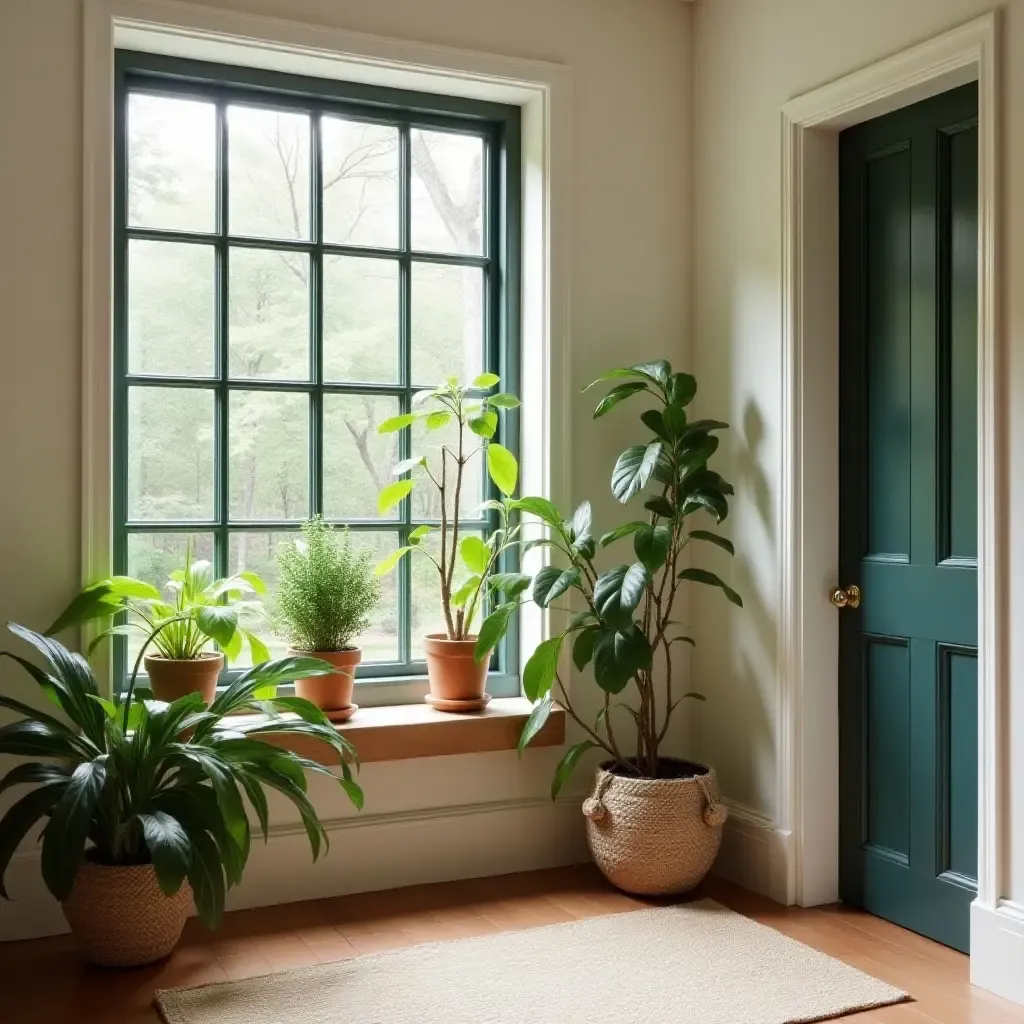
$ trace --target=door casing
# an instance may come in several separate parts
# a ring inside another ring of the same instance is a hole
[[[791,902],[812,906],[838,898],[838,622],[826,593],[838,581],[838,491],[834,469],[838,455],[838,424],[835,399],[838,387],[838,131],[974,80],[979,84],[978,514],[979,532],[979,903],[995,911],[1000,899],[1002,825],[997,814],[1007,757],[997,725],[1007,701],[1006,627],[1001,599],[1005,585],[1005,568],[995,554],[1005,548],[1005,467],[1002,455],[1005,400],[998,383],[1003,360],[997,325],[997,16],[990,14],[791,101],[783,108],[783,287],[782,474],[780,490],[779,601],[779,812],[775,825],[785,840],[784,877],[773,879],[772,889]]]

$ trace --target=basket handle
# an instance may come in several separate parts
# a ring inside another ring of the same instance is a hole
[[[717,785],[712,786],[706,774],[696,776],[696,780],[708,804],[703,813],[703,819],[706,825],[713,828],[723,826],[728,817],[728,809],[720,800]]]

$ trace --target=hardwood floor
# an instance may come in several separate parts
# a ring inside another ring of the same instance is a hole
[[[153,990],[244,977],[436,940],[468,937],[638,909],[652,904],[611,889],[592,867],[576,867],[349,896],[231,913],[217,933],[208,933],[192,919],[175,954],[160,965],[128,971],[103,970],[82,965],[69,936],[0,945],[0,1021],[46,1024],[140,1024],[160,1020],[151,1003]],[[967,957],[866,914],[839,906],[812,909],[786,908],[722,881],[710,880],[695,895],[712,897],[742,913],[912,993],[914,1002],[842,1018],[854,1024],[1024,1024],[1024,1010],[969,985]]]

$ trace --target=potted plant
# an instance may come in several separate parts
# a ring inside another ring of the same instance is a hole
[[[46,670],[13,652],[0,652],[20,664],[71,723],[71,727],[45,712],[0,694],[0,705],[24,717],[0,728],[0,754],[46,759],[19,763],[0,781],[0,790],[32,785],[0,818],[0,895],[8,899],[2,878],[20,840],[43,818],[41,866],[46,887],[61,904],[88,960],[110,967],[148,963],[170,954],[179,937],[193,899],[202,923],[214,929],[222,917],[226,891],[242,879],[252,838],[243,798],[250,803],[266,841],[268,829],[267,788],[281,793],[299,809],[315,861],[328,838],[306,793],[306,770],[333,776],[327,768],[265,741],[267,735],[311,737],[333,746],[341,757],[341,786],[358,809],[363,796],[349,765],[356,752],[313,705],[294,696],[257,700],[257,691],[295,678],[334,671],[329,664],[309,658],[288,658],[257,664],[236,679],[209,704],[196,692],[169,703],[142,699],[135,687],[138,662],[123,699],[114,703],[103,698],[86,661],[52,639],[13,624],[9,628],[46,658]],[[224,719],[245,711],[257,713],[251,717]]]
[[[594,382],[618,381],[597,405],[595,419],[633,396],[644,395],[655,402],[639,415],[649,437],[621,453],[610,476],[612,493],[622,504],[642,495],[645,513],[594,539],[590,504],[584,501],[568,521],[545,499],[528,497],[510,504],[539,518],[549,528],[546,541],[565,564],[544,566],[533,578],[532,599],[543,608],[568,590],[580,596],[580,610],[565,631],[541,643],[524,667],[522,687],[535,706],[520,739],[520,753],[542,727],[556,698],[586,737],[569,748],[555,770],[551,797],[556,795],[585,752],[596,748],[605,754],[591,796],[584,804],[589,842],[595,860],[610,881],[628,891],[649,894],[680,892],[695,886],[710,868],[718,851],[725,814],[712,768],[665,755],[663,748],[673,714],[682,700],[705,698],[697,692],[673,693],[673,647],[695,642],[682,633],[675,617],[677,596],[684,585],[694,583],[717,588],[735,605],[742,606],[740,595],[715,573],[691,564],[691,546],[711,544],[733,555],[733,545],[726,537],[694,526],[694,518],[708,513],[719,524],[726,518],[732,486],[708,466],[726,423],[707,419],[688,420],[686,410],[696,392],[696,380],[661,360],[610,371]],[[593,722],[577,713],[558,670],[560,652],[569,643],[578,673],[592,665],[593,678],[603,696],[603,705]],[[634,560],[600,571],[594,562],[598,550],[619,544],[630,538]],[[664,672],[664,696],[655,682],[659,668]],[[632,702],[622,701],[628,687]]]
[[[214,579],[209,561],[193,559],[190,538],[183,569],[173,571],[165,585],[166,596],[150,583],[124,576],[110,577],[87,586],[70,604],[47,631],[48,636],[88,620],[124,614],[126,620],[104,630],[89,644],[89,656],[103,639],[115,635],[152,634],[154,652],[145,655],[145,667],[153,695],[160,700],[171,702],[188,693],[200,692],[206,703],[212,702],[224,663],[236,659],[247,642],[254,665],[268,660],[270,654],[262,640],[239,622],[241,613],[256,614],[260,607],[256,596],[266,591],[260,576],[245,571],[224,579]],[[219,651],[208,650],[211,641],[221,647]]]
[[[369,615],[380,599],[380,584],[372,569],[370,553],[353,547],[348,529],[337,532],[318,515],[302,525],[302,539],[281,549],[278,556],[279,575],[275,610],[278,630],[290,644],[290,654],[313,656],[334,665],[336,672],[296,678],[295,692],[325,711],[332,720],[345,720],[357,709],[352,700],[356,669],[363,652],[351,642],[369,623]]]
[[[498,376],[488,372],[477,377],[467,389],[452,377],[442,386],[415,395],[411,412],[384,421],[378,428],[380,433],[395,433],[421,421],[429,432],[455,426],[456,440],[451,444],[441,444],[432,459],[418,453],[394,466],[394,474],[405,477],[382,488],[377,505],[382,515],[407,498],[415,486],[430,486],[438,491],[440,512],[439,557],[435,558],[422,543],[436,528],[425,524],[410,531],[409,544],[398,549],[376,567],[379,575],[389,572],[409,553],[429,560],[436,567],[446,632],[427,635],[424,640],[430,690],[427,700],[440,710],[460,712],[480,710],[490,698],[484,693],[490,656],[498,637],[490,630],[478,638],[472,629],[477,615],[483,613],[487,597],[507,584],[506,574],[497,573],[503,554],[517,544],[517,528],[510,528],[505,504],[495,501],[483,503],[500,515],[500,526],[482,539],[477,533],[460,537],[465,469],[472,459],[483,458],[490,478],[503,495],[513,495],[518,477],[518,462],[509,450],[493,440],[498,428],[499,411],[518,407],[520,400],[508,393],[483,394],[500,383]],[[456,570],[461,562],[470,576],[456,587]]]

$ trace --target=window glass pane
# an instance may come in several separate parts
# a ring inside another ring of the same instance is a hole
[[[310,293],[310,259],[307,254],[260,249],[232,248],[229,254],[229,359],[231,376],[238,378],[264,378],[298,380],[309,379]]]
[[[399,661],[399,569],[380,578],[381,594],[379,603],[370,616],[370,625],[360,636],[356,642],[363,649],[363,662],[386,662],[393,663]],[[398,534],[387,531],[352,530],[352,545],[371,551],[371,565],[375,565],[399,546]]]
[[[324,241],[335,244],[362,245],[397,249],[399,236],[398,164],[399,148],[399,133],[396,127],[366,124],[324,115],[321,124],[321,136],[323,171],[323,225]]]
[[[127,101],[128,220],[131,225],[150,228],[211,232],[216,229],[216,144],[215,108],[212,103],[132,93]]]
[[[231,391],[229,403],[229,451],[230,513],[232,520],[298,519],[307,516],[309,492],[308,480],[309,398],[304,394],[255,391]]]
[[[456,457],[459,450],[459,428],[453,416],[448,425],[438,430],[428,430],[421,420],[412,425],[411,451],[413,455],[425,455],[435,477],[440,481],[442,447],[446,447],[452,453],[447,459],[446,513],[454,517],[455,509],[454,483],[456,474]],[[482,440],[466,426],[463,438],[463,452],[467,460],[463,468],[460,506],[462,519],[480,518],[478,506],[483,499],[482,452],[478,451]],[[414,521],[440,519],[440,494],[421,470],[416,473],[418,482],[411,495],[412,507],[411,514]]]
[[[214,372],[215,308],[215,249],[211,246],[132,239],[128,248],[128,334],[129,372],[137,374],[157,374],[181,376],[212,376]]]
[[[229,230],[231,234],[290,239],[308,239],[310,234],[310,120],[307,114],[245,106],[229,106],[227,115],[229,182]]]
[[[324,376],[329,381],[394,382],[399,376],[399,264],[394,260],[325,255],[324,259],[323,280],[324,305],[323,320]]]
[[[184,566],[187,546],[190,538],[192,559],[213,562],[213,535],[209,533],[172,532],[168,533],[132,533],[127,535],[127,574],[150,583],[167,594],[165,586],[171,572]],[[144,640],[143,636],[134,631],[127,639],[126,671],[130,673]]]
[[[455,375],[463,383],[468,383],[483,370],[483,273],[482,269],[413,262],[411,270],[411,308],[412,380],[417,385],[435,385]]]
[[[190,388],[131,387],[128,396],[127,481],[128,516],[130,520],[181,520],[214,518],[214,393],[210,390]]]
[[[418,662],[424,659],[423,637],[432,633],[446,633],[446,626],[441,601],[438,569],[427,558],[410,551],[412,577],[411,600],[411,659]],[[440,561],[440,540],[439,531],[435,531],[422,541],[422,545],[436,561]],[[459,559],[454,573],[453,592],[471,575]],[[482,618],[480,608],[473,620],[474,632],[480,625]],[[458,542],[467,532],[460,530]]]
[[[281,548],[294,542],[298,532],[252,531],[231,532],[229,539],[228,566],[230,575],[246,570],[257,573],[267,586],[267,593],[261,600],[264,606],[263,614],[252,614],[244,624],[258,635],[268,647],[272,658],[285,657],[289,646],[285,641],[274,634],[271,624],[278,577],[277,554]],[[232,665],[238,666],[251,665],[251,655],[247,644],[242,654]]]
[[[483,251],[482,215],[483,141],[480,137],[414,129],[410,133],[412,164],[411,197],[411,243],[414,250],[478,255]]]
[[[326,394],[323,399],[324,419],[324,513],[329,518],[377,518],[377,495],[381,488],[395,480],[390,468],[398,461],[398,434],[380,435],[377,430],[378,424],[400,412],[398,398],[377,396]],[[397,507],[386,518],[397,518],[400,511]]]

